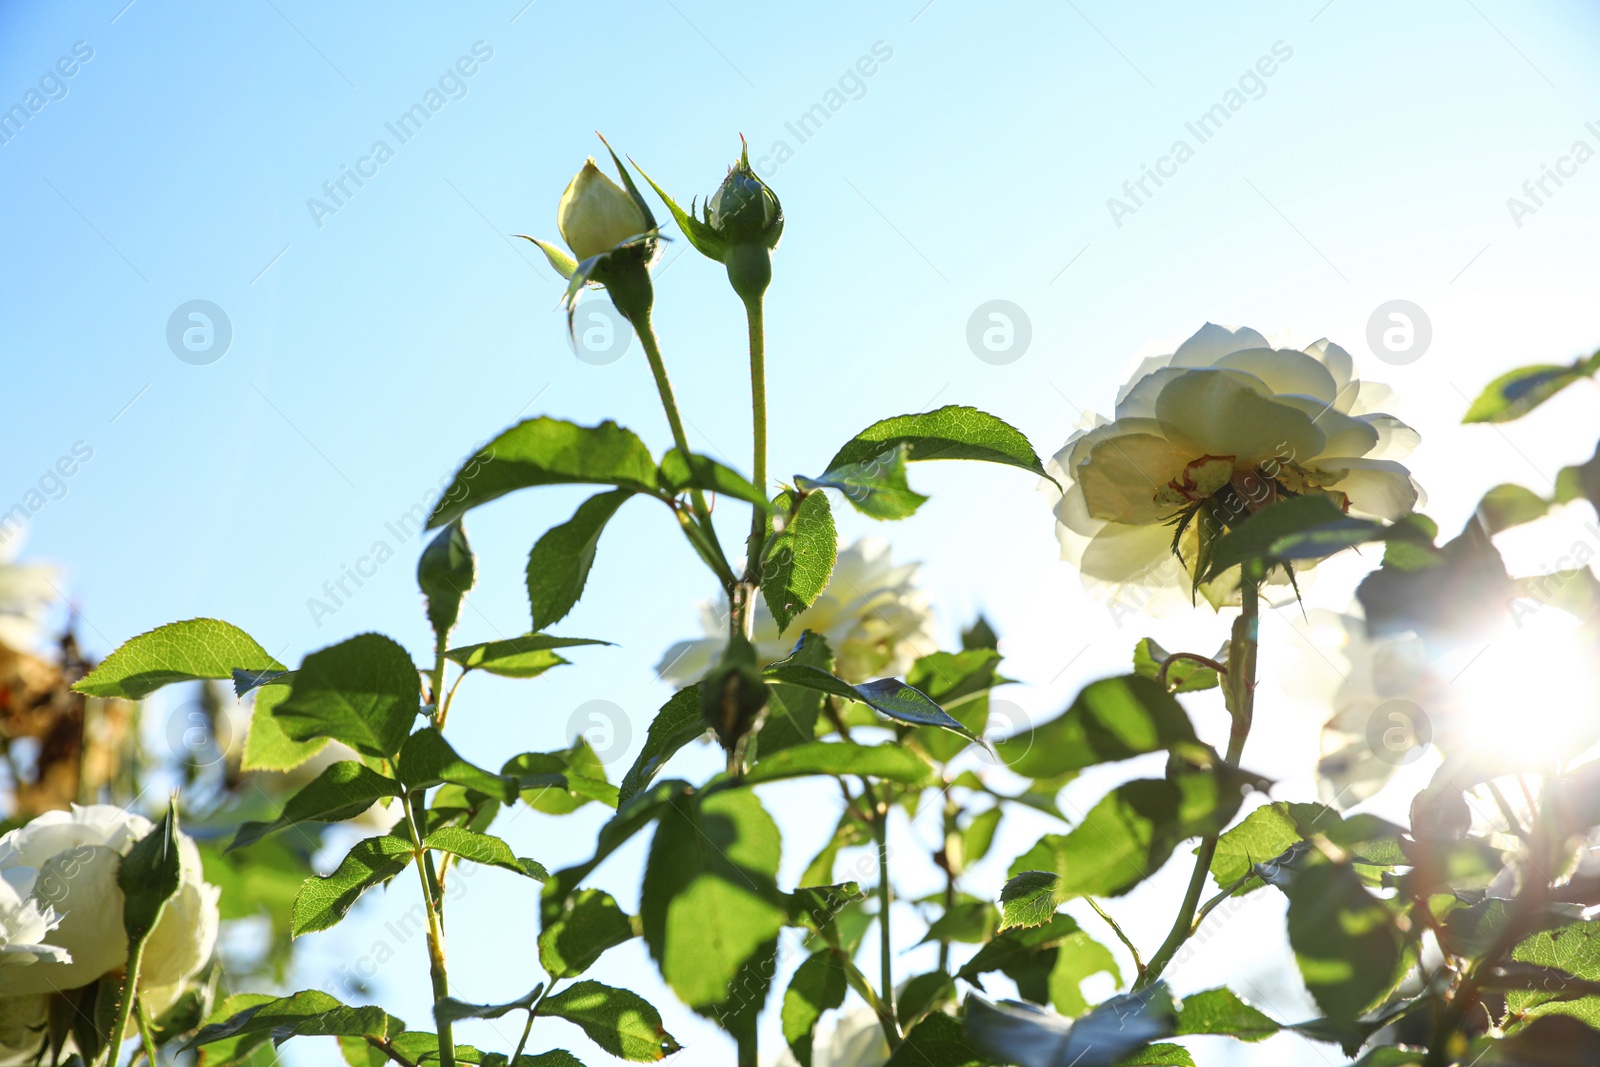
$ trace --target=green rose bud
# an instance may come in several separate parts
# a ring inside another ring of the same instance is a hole
[[[741,637],[730,642],[719,664],[708,673],[700,685],[702,714],[706,722],[716,733],[724,749],[731,755],[735,753],[741,741],[751,730],[768,701],[767,689],[759,668],[754,647],[748,640]]]
[[[560,200],[557,215],[558,230],[576,258],[580,261],[607,251],[650,228],[650,224],[641,208],[625,191],[602,172],[591,157],[568,185]]]
[[[770,253],[780,241],[784,223],[781,205],[773,191],[756,175],[748,160],[748,147],[741,136],[742,150],[740,159],[730,168],[727,177],[696,216],[694,202],[686,212],[644,172],[640,172],[663,200],[693,246],[704,255],[725,265],[732,287],[746,303],[760,300],[771,279]]]

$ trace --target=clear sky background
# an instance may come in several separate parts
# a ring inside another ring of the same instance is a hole
[[[1423,432],[1413,466],[1443,527],[1457,530],[1484,486],[1513,479],[1546,493],[1555,470],[1590,454],[1596,395],[1587,383],[1505,431],[1457,425],[1470,396],[1500,370],[1595,349],[1600,159],[1560,161],[1600,149],[1600,10],[1573,2],[1310,0],[1218,4],[930,0],[785,6],[678,0],[579,6],[546,0],[440,5],[249,0],[224,6],[156,0],[45,4],[0,2],[0,108],[47,98],[0,147],[0,306],[8,402],[0,433],[0,507],[34,510],[25,555],[59,562],[95,653],[164,622],[206,614],[238,623],[283,661],[372,628],[428,651],[413,575],[418,546],[385,526],[435,495],[466,454],[519,417],[615,418],[662,451],[670,440],[638,344],[605,366],[575,359],[554,306],[561,286],[535,249],[507,234],[554,236],[555,202],[602,132],[681,199],[713,192],[744,133],[789,219],[768,304],[774,475],[815,474],[843,441],[876,418],[959,401],[999,413],[1050,454],[1089,410],[1107,411],[1134,356],[1216,320],[1308,342],[1328,335],[1399,392],[1391,410]],[[1140,635],[1209,651],[1226,635],[1225,619],[1113,620],[1057,557],[1049,500],[1025,473],[980,465],[922,465],[912,483],[933,498],[913,520],[884,527],[839,509],[842,537],[882,534],[921,569],[948,641],[981,609],[1002,635],[1012,702],[1037,720],[1057,712],[1084,681],[1121,669]],[[620,776],[669,690],[650,669],[669,642],[699,633],[695,605],[715,591],[664,513],[635,505],[606,534],[589,592],[560,630],[617,642],[531,684],[467,683],[451,732],[479,762],[566,745],[580,704],[612,701],[631,740],[611,767]],[[678,239],[657,271],[657,324],[695,447],[749,470],[742,316],[720,270]],[[1246,763],[1280,780],[1277,797],[1309,798],[1320,711],[1306,691],[1335,682],[1334,663],[1308,652],[1286,611],[1265,625],[1263,709]],[[452,973],[466,999],[509,1000],[536,981],[534,887],[483,872],[451,920]],[[468,520],[481,571],[459,637],[481,641],[527,630],[523,568],[529,544],[585,495],[552,489],[501,501]],[[1310,1013],[1280,946],[1282,902],[1261,893],[1170,975],[1179,993],[1230,979],[1281,1019]],[[413,903],[403,883],[336,931],[307,938],[300,984],[317,985],[386,936],[383,924]],[[653,995],[695,1065],[726,1060],[717,1032],[672,1004],[637,941],[609,955],[594,975]],[[1429,349],[1405,367],[1379,361],[1364,340],[1373,310],[1395,298],[1415,302],[1432,323]],[[832,794],[816,785],[772,790],[792,878],[828,828]],[[505,828],[518,850],[554,867],[588,853],[598,814],[560,821],[525,814]],[[201,366],[179,359],[167,342],[168,318],[193,299],[220,306],[233,335],[224,355]],[[1032,342],[1011,364],[980,361],[966,341],[969,316],[995,298],[1024,309]],[[428,1022],[425,956],[418,938],[372,980],[377,997],[416,1026]],[[1177,903],[1184,872],[1169,871],[1117,906],[1139,940],[1154,945]],[[1206,1063],[1324,1063],[1337,1055],[1284,1038],[1250,1049],[1197,1045]],[[383,540],[396,555],[328,618],[307,603]],[[394,152],[330,214],[307,206],[382,139]],[[977,882],[998,888],[1006,862],[1047,826],[1014,822]],[[634,906],[642,841],[593,878]],[[1314,607],[1345,609],[1356,567],[1330,566],[1308,596]],[[403,145],[384,127],[437,88],[444,105]],[[1185,128],[1233,89],[1243,103],[1204,144]],[[905,831],[906,872],[934,884],[926,826]],[[836,90],[837,110],[803,143],[787,126]],[[566,1023],[538,1029],[533,1049],[562,1043],[600,1059]],[[81,442],[93,456],[60,484],[39,479]],[[1150,166],[1171,173],[1136,204],[1122,190]],[[1109,784],[1090,775],[1066,793],[1081,810]],[[1549,167],[1569,172],[1534,203],[1523,190]],[[1213,734],[1223,714],[1213,694],[1190,705]],[[697,751],[679,761],[686,776],[709,774],[716,761]],[[332,1062],[332,1044],[290,1052],[297,1063]],[[904,958],[906,976],[932,965],[926,948]],[[921,937],[909,910],[896,941]],[[477,50],[472,76],[445,77]],[[1193,156],[1162,164],[1181,138]],[[876,52],[872,76],[847,76]],[[725,504],[731,532],[748,519]]]

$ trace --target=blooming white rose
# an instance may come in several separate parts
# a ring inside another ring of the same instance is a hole
[[[763,598],[756,602],[752,622],[752,640],[762,665],[787,657],[802,632],[809,629],[826,638],[835,656],[837,676],[854,683],[888,675],[902,675],[917,657],[936,651],[930,600],[914,581],[920,563],[893,565],[888,542],[866,537],[841,550],[829,584],[810,607],[793,619],[782,636]],[[702,604],[701,621],[707,637],[676,643],[667,650],[657,667],[660,677],[679,688],[696,682],[719,660],[727,643],[728,608],[725,600]]]
[[[1256,330],[1207,324],[1173,353],[1145,360],[1118,398],[1114,419],[1076,433],[1052,460],[1050,471],[1067,488],[1055,511],[1063,557],[1075,562],[1088,580],[1156,588],[1188,584],[1198,558],[1202,533],[1215,534],[1230,522],[1288,495],[1321,494],[1349,512],[1392,521],[1408,514],[1419,493],[1406,468],[1394,460],[1415,445],[1417,434],[1395,418],[1372,410],[1388,394],[1386,388],[1355,379],[1350,354],[1324,339],[1303,350],[1276,349]],[[1228,598],[1236,578],[1205,591],[1215,604]]]
[[[0,878],[40,909],[50,908],[60,917],[43,942],[68,954],[69,960],[44,960],[27,967],[0,967],[0,997],[79,988],[126,965],[127,941],[123,926],[124,897],[116,881],[123,856],[153,828],[149,820],[111,805],[93,805],[46,813],[0,838]],[[198,972],[212,956],[219,921],[218,888],[204,882],[200,855],[191,837],[177,835],[181,872],[179,890],[167,903],[145,946],[140,971],[140,990],[178,986]]]
[[[65,949],[45,943],[46,935],[60,922],[52,908],[26,896],[0,872],[0,969],[29,966],[39,961],[61,963],[70,961],[70,955]],[[20,880],[26,880],[30,877],[24,874]]]
[[[599,169],[591,157],[564,191],[558,206],[558,230],[578,261],[610,250],[618,244],[649,229],[651,224],[633,198]]]
[[[889,1059],[890,1051],[877,1014],[869,1007],[863,1005],[852,1011],[837,1016],[830,1040],[824,1045],[819,1044],[813,1051],[812,1067],[882,1067]],[[775,1067],[798,1067],[798,1063],[786,1047],[775,1060]]]
[[[57,569],[49,565],[16,563],[15,558],[24,539],[15,531],[0,541],[0,643],[16,650],[28,650],[37,643],[41,624],[47,611],[59,598],[56,587]]]

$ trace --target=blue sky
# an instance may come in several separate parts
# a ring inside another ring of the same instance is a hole
[[[60,562],[89,647],[101,653],[150,626],[204,614],[234,621],[285,661],[369,628],[391,633],[421,655],[427,642],[412,576],[417,547],[385,525],[432,498],[468,452],[519,417],[616,418],[661,451],[670,442],[638,344],[604,366],[573,358],[554,307],[560,286],[535,249],[508,234],[554,235],[555,200],[603,133],[681,199],[713,192],[744,133],[789,219],[768,304],[774,475],[813,473],[848,436],[879,417],[960,401],[998,413],[1053,453],[1087,410],[1107,410],[1134,355],[1210,320],[1338,341],[1398,393],[1393,410],[1424,434],[1413,465],[1443,526],[1459,527],[1483,486],[1514,479],[1544,491],[1558,466],[1588,456],[1595,395],[1587,384],[1505,432],[1456,425],[1471,393],[1502,369],[1594,350],[1600,166],[1575,145],[1600,149],[1599,14],[1590,4],[1469,0],[1133,5],[946,0],[779,6],[684,0],[579,7],[542,0],[448,6],[253,0],[228,6],[118,0],[0,7],[0,107],[41,103],[0,146],[8,254],[0,264],[7,384],[0,508],[33,511],[26,555]],[[947,637],[985,610],[1005,639],[1013,701],[1033,716],[1052,714],[1084,680],[1116,670],[1145,631],[1214,648],[1226,625],[1215,618],[1114,626],[1057,555],[1047,497],[1015,470],[926,465],[912,475],[932,502],[893,528],[844,515],[841,534],[890,536],[898,559],[920,559]],[[698,632],[694,604],[714,591],[665,517],[635,505],[605,537],[591,590],[561,630],[618,642],[532,684],[464,686],[457,743],[480,760],[565,744],[575,708],[602,699],[624,708],[634,750],[667,692],[650,669],[667,643]],[[657,324],[695,447],[749,470],[742,317],[720,271],[677,240],[657,271]],[[477,641],[527,629],[522,570],[529,544],[584,495],[555,489],[501,501],[468,520],[482,571],[460,637]],[[518,995],[534,980],[530,892],[491,871],[451,937],[464,996]],[[1421,306],[1433,327],[1430,349],[1405,367],[1379,361],[1364,342],[1373,310],[1398,298]],[[1024,310],[1032,342],[1014,363],[985,363],[966,342],[972,312],[998,298]],[[233,336],[214,363],[185,363],[166,341],[173,311],[195,299],[221,307]],[[528,817],[507,829],[522,851],[555,865],[586,851],[595,820]],[[374,940],[408,884],[369,908],[360,925],[311,939],[306,977]],[[385,1001],[418,1024],[427,1017],[422,949],[410,944],[377,981]],[[1316,709],[1285,695],[1281,722],[1264,730],[1259,761],[1314,752]],[[308,602],[382,540],[397,553],[330,617],[315,618]],[[790,835],[784,862],[798,871],[816,834],[800,791],[771,797]],[[655,990],[638,944],[609,956],[599,976]],[[637,894],[638,853],[622,854],[596,878],[627,903]],[[1273,965],[1203,954],[1174,983],[1200,981],[1207,967],[1273,976]],[[404,144],[385,127],[434,91],[440,107]],[[1315,1053],[1275,1046],[1213,1062],[1320,1062]],[[676,1008],[668,1026],[705,1052],[718,1036]],[[1322,607],[1344,608],[1350,581],[1335,568],[1317,587]],[[348,169],[368,172],[330,215],[325,187]],[[1133,900],[1168,915],[1174,880],[1158,879]],[[837,108],[803,142],[789,127],[817,105]],[[1187,127],[1220,103],[1229,115],[1203,142]],[[47,473],[77,446],[93,455],[58,484]],[[1309,764],[1263,768],[1309,792]],[[1017,826],[1007,857],[1032,840]]]

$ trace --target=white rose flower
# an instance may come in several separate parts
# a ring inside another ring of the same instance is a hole
[[[882,1067],[889,1059],[890,1051],[877,1014],[869,1007],[862,1005],[854,1010],[837,1016],[831,1037],[825,1044],[819,1041],[813,1051],[812,1067]],[[798,1063],[786,1047],[776,1059],[774,1067],[798,1067]]]
[[[0,878],[41,909],[50,908],[60,917],[43,942],[65,952],[71,959],[43,961],[27,967],[0,967],[0,997],[78,988],[126,965],[127,941],[123,926],[123,895],[116,880],[122,857],[153,828],[149,820],[111,805],[94,805],[44,814],[0,838]],[[179,890],[167,903],[145,946],[140,973],[141,990],[180,985],[199,971],[211,957],[218,929],[218,888],[205,883],[199,853],[192,839],[180,832],[178,840],[181,874]]]
[[[41,907],[38,901],[26,897],[8,880],[0,875],[0,969],[28,966],[40,961],[58,963],[69,962],[70,956],[63,948],[45,943],[46,935],[60,922],[55,913],[48,905]]]
[[[46,995],[35,994],[11,997],[0,997],[0,1067],[18,1067],[23,1064],[35,1063],[45,1043],[48,1007]]]
[[[752,620],[752,640],[762,665],[788,656],[803,630],[811,630],[826,638],[835,656],[837,676],[854,683],[889,675],[902,676],[916,658],[937,650],[929,597],[913,582],[920,563],[893,565],[888,542],[866,537],[841,550],[829,584],[810,607],[794,618],[781,636],[764,599],[757,599]],[[698,681],[718,662],[727,643],[728,608],[725,600],[702,604],[701,621],[707,637],[674,643],[656,667],[660,677],[680,688]]]
[[[1067,489],[1055,510],[1062,553],[1095,582],[1156,588],[1188,585],[1199,551],[1201,534],[1290,495],[1321,494],[1349,512],[1391,521],[1406,515],[1418,501],[1418,491],[1407,469],[1394,460],[1415,445],[1417,434],[1398,420],[1372,409],[1388,395],[1387,388],[1357,381],[1349,353],[1324,339],[1303,350],[1276,349],[1256,330],[1207,324],[1171,354],[1146,359],[1119,396],[1113,419],[1076,433],[1051,461],[1051,471]],[[1203,591],[1219,604],[1235,591],[1236,577]]]

